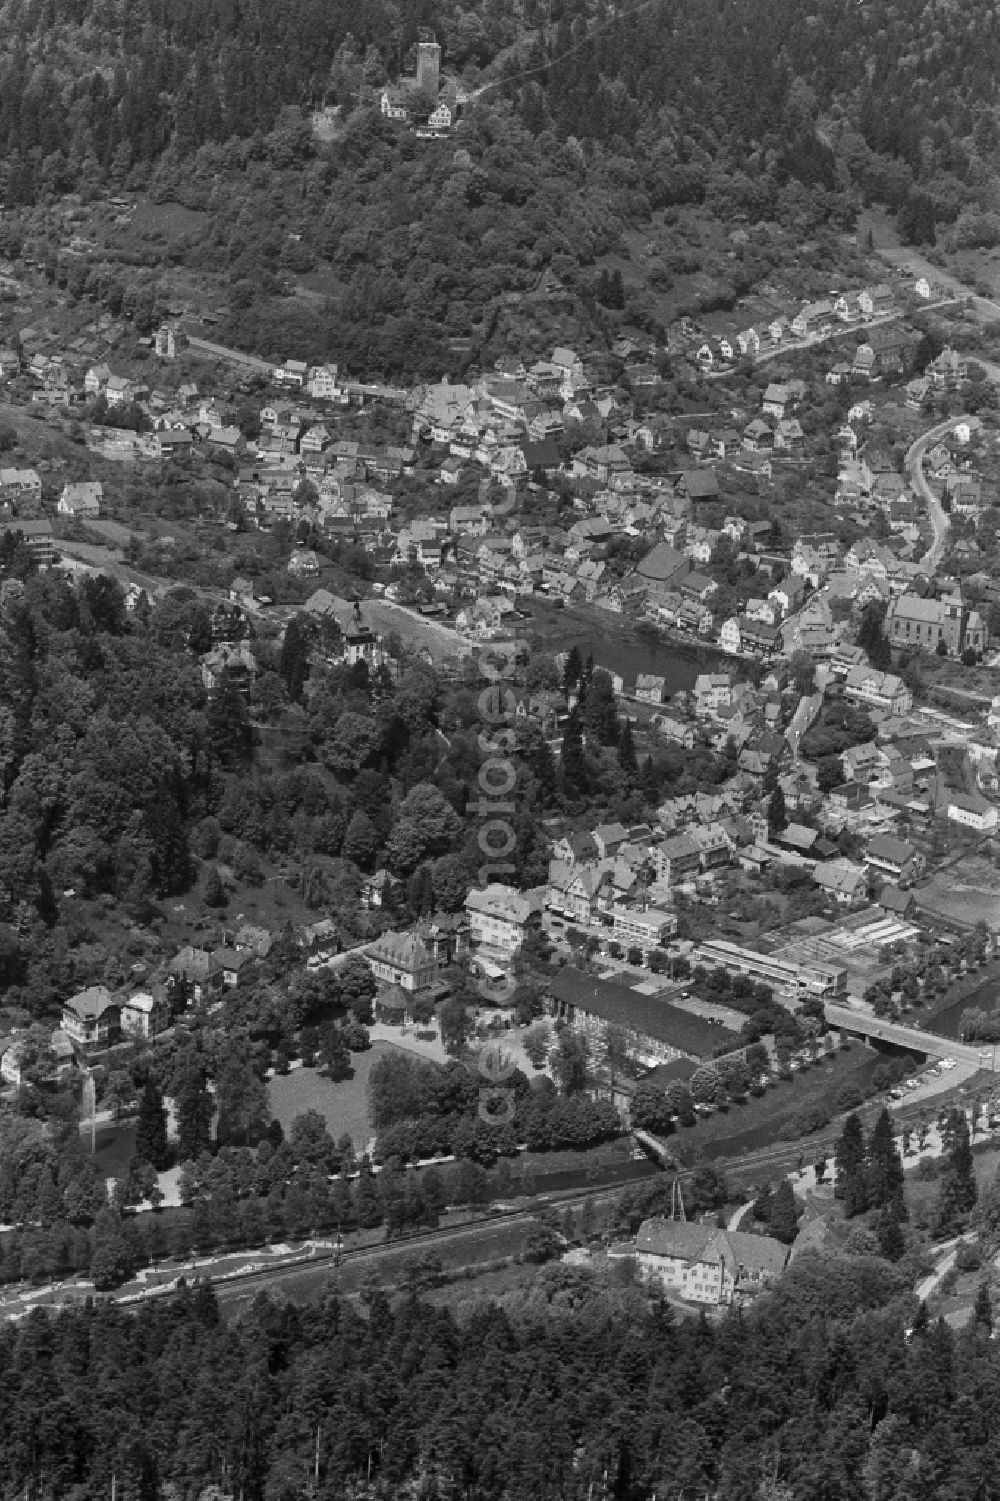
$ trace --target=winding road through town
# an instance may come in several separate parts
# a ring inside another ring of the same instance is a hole
[[[919,436],[910,447],[905,456],[904,465],[912,488],[925,504],[933,531],[932,545],[923,559],[928,575],[933,575],[941,563],[945,549],[949,527],[949,523],[938,499],[931,489],[923,469],[923,461],[927,450],[965,419],[962,413],[936,425]]]

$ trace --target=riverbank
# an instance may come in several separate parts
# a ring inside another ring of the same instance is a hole
[[[959,1024],[962,1014],[969,1009],[991,1012],[1000,1008],[1000,961],[995,961],[985,967],[981,973],[964,977],[950,988],[944,1005],[926,1018],[923,1024],[924,1030],[959,1041]]]

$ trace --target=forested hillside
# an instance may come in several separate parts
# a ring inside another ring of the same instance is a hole
[[[552,1267],[508,1308],[484,1305],[465,1319],[407,1297],[394,1310],[380,1291],[370,1288],[360,1309],[333,1297],[307,1314],[261,1301],[238,1327],[220,1323],[211,1293],[200,1291],[132,1315],[107,1308],[49,1319],[39,1312],[0,1335],[0,1467],[3,1495],[61,1498],[111,1494],[140,1498],[224,1495],[255,1501],[319,1497],[612,1498],[616,1501],[712,1496],[731,1501],[965,1500],[993,1495],[998,1467],[998,1358],[985,1322],[961,1336],[920,1318],[907,1338],[915,1310],[891,1266],[862,1258],[827,1261],[805,1257],[763,1307],[713,1326],[649,1310],[635,1289],[604,1289],[586,1270]]]
[[[629,256],[622,235],[657,224],[666,252],[625,275],[625,310],[633,324],[657,335],[657,313],[647,293],[711,259],[687,224],[749,224],[752,243],[722,258],[702,305],[731,306],[810,236],[851,226],[861,201],[887,202],[914,241],[950,235],[955,246],[994,243],[1000,235],[996,179],[1000,145],[994,112],[1000,20],[970,0],[940,6],[826,0],[808,13],[791,0],[643,0],[618,12],[589,0],[541,5],[355,4],[294,0],[272,7],[255,0],[156,1],[123,7],[96,0],[8,0],[0,9],[7,47],[0,68],[0,179],[8,211],[3,244],[56,264],[63,241],[50,213],[63,194],[137,193],[205,212],[205,225],[124,254],[111,240],[87,252],[97,282],[118,260],[162,275],[183,267],[216,276],[229,311],[228,335],[265,351],[294,346],[304,359],[336,347],[346,362],[390,373],[453,372],[502,346],[518,296],[529,297],[548,266],[566,291],[561,330],[592,344],[613,333],[596,263],[611,252]],[[412,70],[416,40],[432,34],[441,44],[445,77],[476,95],[449,139],[421,141],[377,112],[381,86]],[[339,110],[332,141],[314,136],[309,112],[325,105]],[[779,234],[768,251],[753,226]]]

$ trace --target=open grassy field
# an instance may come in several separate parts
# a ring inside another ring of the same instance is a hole
[[[952,922],[971,927],[979,920],[984,920],[993,930],[1000,925],[1000,891],[997,884],[996,872],[990,864],[978,857],[972,856],[957,863],[946,871],[940,872],[919,888],[918,903],[921,909]]]
[[[333,1083],[312,1068],[302,1068],[270,1080],[269,1091],[272,1114],[287,1134],[295,1117],[309,1109],[315,1109],[323,1115],[332,1136],[336,1139],[343,1134],[349,1134],[357,1151],[365,1150],[373,1133],[368,1110],[367,1086],[371,1071],[378,1059],[397,1049],[389,1042],[376,1042],[368,1052],[352,1054],[355,1073],[352,1079]]]

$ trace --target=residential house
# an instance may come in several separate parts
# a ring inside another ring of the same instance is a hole
[[[327,426],[323,423],[315,423],[308,428],[299,441],[299,449],[302,455],[317,454],[325,454],[332,446],[334,441],[333,436]]]
[[[693,725],[686,721],[667,715],[653,715],[651,722],[663,738],[671,743],[679,745],[688,750],[693,749],[696,737]]]
[[[208,434],[207,442],[216,448],[222,450],[235,456],[244,447],[244,440],[243,435],[239,428],[233,425],[227,425],[218,427],[213,427]]]
[[[465,908],[470,924],[470,940],[474,954],[482,963],[508,966],[521,948],[528,933],[540,925],[541,902],[534,893],[523,894],[506,883],[492,882],[483,889],[472,889],[466,899]]]
[[[878,898],[878,906],[885,914],[904,919],[910,919],[916,913],[916,901],[912,892],[902,890],[888,880],[883,886]]]
[[[981,797],[964,795],[950,790],[947,798],[946,813],[949,820],[980,834],[995,834],[1000,818],[997,807]]]
[[[272,935],[267,928],[251,924],[244,924],[236,933],[233,942],[235,948],[249,950],[259,959],[266,958],[273,945]]]
[[[696,839],[688,832],[670,834],[652,847],[652,853],[657,886],[668,889],[695,877],[701,871],[701,849]]]
[[[219,982],[223,988],[234,988],[238,985],[241,973],[256,963],[257,956],[253,951],[222,946],[212,952],[211,959]]]
[[[256,674],[257,665],[255,656],[244,640],[232,642],[221,641],[200,659],[200,667],[203,684],[209,693],[214,692],[223,679],[235,686],[244,696],[248,695]]]
[[[774,446],[776,450],[789,451],[797,451],[801,449],[804,443],[804,432],[797,418],[785,418],[777,424],[774,436]]]
[[[841,322],[849,324],[859,321],[863,316],[863,311],[861,307],[858,295],[854,293],[848,293],[837,296],[832,307],[836,316]]]
[[[302,577],[319,575],[320,567],[318,555],[311,549],[297,549],[292,552],[287,565],[287,571],[295,576]]]
[[[774,447],[774,431],[761,417],[752,420],[743,431],[743,447],[752,453],[770,453]]]
[[[137,399],[139,392],[137,385],[126,377],[120,377],[111,375],[104,386],[104,395],[109,408],[116,409],[129,405]]]
[[[817,886],[833,898],[838,905],[849,907],[857,905],[866,899],[867,887],[865,868],[845,859],[835,859],[817,863],[813,871],[813,878]]]
[[[679,580],[680,592],[687,598],[706,604],[718,591],[718,585],[715,579],[707,575],[694,571]]]
[[[397,985],[410,994],[424,990],[434,984],[438,970],[437,962],[420,937],[412,933],[402,932],[387,932],[367,948],[365,957],[375,976],[381,983]]]
[[[720,494],[718,477],[714,469],[687,470],[683,471],[678,481],[678,493],[693,504],[718,499]]]
[[[700,718],[714,715],[721,709],[729,707],[732,701],[733,687],[733,676],[728,673],[698,674],[693,689],[696,716]]]
[[[215,955],[210,951],[190,946],[183,946],[168,965],[169,973],[189,988],[193,1001],[199,1002],[222,984],[221,968]]]
[[[95,519],[99,516],[103,502],[103,487],[101,481],[67,483],[64,487],[57,505],[57,512],[61,515],[70,516],[79,519]]]
[[[870,343],[866,341],[857,346],[852,366],[852,376],[857,379],[871,379],[875,369],[875,353]]]
[[[666,543],[662,542],[655,545],[652,549],[639,563],[636,572],[646,587],[648,595],[653,602],[674,591],[678,580],[688,572],[688,562],[684,555]]]
[[[305,387],[308,394],[313,400],[336,401],[341,395],[338,383],[338,368],[335,363],[311,367]]]
[[[554,858],[550,863],[546,897],[546,906],[579,925],[587,926],[597,918],[599,910],[599,896],[607,874],[603,861],[586,864],[568,864]]]
[[[598,848],[590,833],[580,832],[563,836],[553,847],[553,857],[558,862],[573,867],[595,861],[598,857]]]
[[[792,402],[788,388],[784,385],[779,383],[770,383],[765,390],[762,405],[763,412],[774,417],[779,421],[783,419]]]
[[[23,508],[34,508],[41,501],[42,489],[41,480],[36,470],[0,467],[0,502],[13,503],[19,511]]]
[[[741,448],[741,436],[735,427],[724,427],[714,432],[711,436],[711,449],[714,456],[723,460],[734,455]]]
[[[867,343],[873,352],[875,370],[880,374],[898,374],[903,370],[915,341],[915,336],[898,323],[881,325],[868,329]]]
[[[756,453],[744,445],[733,459],[733,467],[737,474],[746,474],[757,482],[757,491],[760,495],[773,473],[773,466],[768,452]]]
[[[191,432],[186,430],[165,429],[156,433],[153,440],[154,446],[159,457],[169,459],[190,453],[193,447],[193,438]]]
[[[867,666],[853,666],[848,669],[844,682],[845,696],[870,707],[889,714],[900,715],[909,712],[913,705],[912,691],[897,675],[882,672]]]
[[[615,857],[620,849],[629,839],[628,830],[619,822],[597,826],[591,833],[601,859],[611,859]]]
[[[169,360],[173,360],[187,345],[186,336],[177,328],[170,323],[161,325],[154,335],[154,352],[157,357]]]
[[[772,655],[780,649],[781,641],[779,627],[761,622],[752,622],[744,618],[741,628],[741,636],[744,649],[765,657]]]
[[[721,650],[728,654],[739,655],[742,651],[742,637],[739,617],[731,616],[725,620],[720,628],[718,636],[718,644]]]
[[[105,1048],[117,1041],[121,1031],[121,1006],[103,985],[94,985],[76,994],[63,1003],[60,1025],[75,1045],[85,1048]]]
[[[120,1016],[121,1032],[127,1036],[147,1040],[157,1036],[168,1028],[171,1022],[171,1009],[165,992],[159,990],[155,993],[147,991],[137,992],[122,1002]]]
[[[282,365],[274,369],[273,376],[274,380],[278,385],[288,388],[302,390],[305,385],[309,372],[308,365],[304,362],[296,360],[286,360]]]
[[[926,864],[923,854],[911,843],[891,835],[879,835],[869,840],[865,853],[865,864],[884,875],[898,887],[905,889],[923,873]]]
[[[840,755],[841,766],[845,782],[870,782],[876,779],[884,765],[882,752],[876,742],[864,742],[860,744],[847,747]]]
[[[779,607],[785,618],[803,605],[805,594],[805,581],[802,576],[793,571],[769,591],[768,599]]]
[[[54,543],[52,524],[49,520],[18,519],[0,524],[0,535],[20,535],[29,551],[36,561],[39,567],[50,567],[55,561],[57,556]]]
[[[89,367],[85,374],[84,387],[86,396],[92,400],[102,393],[111,377],[111,370],[105,363]]]
[[[561,465],[561,456],[553,437],[549,436],[536,440],[524,440],[520,446],[524,464],[524,472],[533,475],[537,469],[547,475],[554,473]]]
[[[792,333],[800,339],[816,333],[832,320],[834,310],[832,301],[825,299],[806,304],[793,319],[791,325]]]
[[[743,625],[762,623],[774,625],[779,621],[781,614],[781,608],[777,601],[771,598],[762,598],[754,596],[747,599],[742,619]]]

